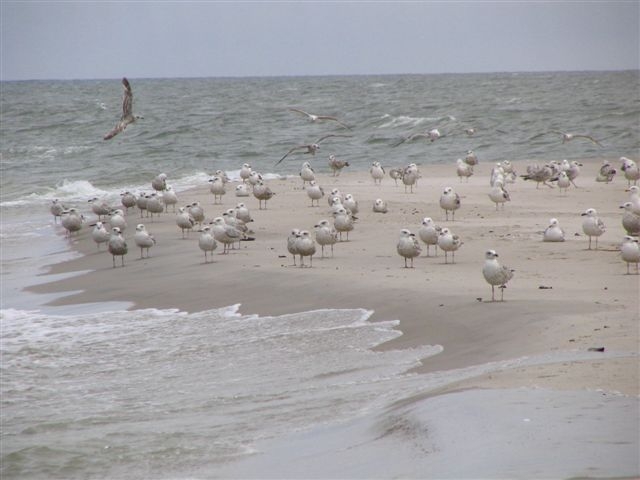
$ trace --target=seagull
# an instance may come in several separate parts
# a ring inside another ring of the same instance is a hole
[[[620,157],[620,160],[622,163],[621,169],[624,173],[625,178],[628,180],[628,186],[631,186],[631,183],[637,184],[637,182],[640,178],[640,169],[636,162],[626,157]]]
[[[306,149],[304,154],[309,154],[314,155],[320,148],[319,144],[324,140],[331,137],[345,137],[350,138],[350,135],[332,134],[328,134],[321,137],[313,143],[292,147],[275,165],[277,165],[285,159],[289,155],[297,150]]]
[[[456,162],[456,171],[461,183],[463,180],[463,178],[466,178],[468,183],[469,177],[473,175],[474,171],[473,170],[473,166],[466,163],[460,157]]]
[[[455,210],[459,209],[461,204],[459,195],[455,193],[452,187],[446,187],[440,197],[439,202],[440,206],[445,212],[446,216],[446,220],[448,220],[448,215],[450,210],[452,213],[452,221],[456,220],[455,219]]]
[[[381,184],[383,177],[384,179],[385,172],[384,168],[381,166],[380,162],[376,161],[374,161],[371,166],[369,170],[370,174],[374,181],[374,184]]]
[[[640,215],[635,214],[633,211],[633,203],[628,201],[618,207],[625,210],[622,217],[622,225],[627,234],[633,236],[640,236]]]
[[[53,199],[50,207],[50,211],[51,213],[54,217],[54,222],[57,223],[57,218],[60,217],[65,210],[65,206],[61,203],[60,203],[58,199]]]
[[[128,212],[128,209],[136,206],[137,202],[137,197],[132,193],[128,191],[124,191],[126,192],[121,193],[121,203],[125,208],[125,212]]]
[[[629,192],[629,201],[633,204],[632,212],[640,216],[640,189],[637,185],[633,185],[624,191]]]
[[[324,191],[320,184],[319,186],[315,180],[311,180],[305,188],[307,195],[311,200],[311,206],[314,207],[314,201],[319,208],[319,201],[324,195]]]
[[[402,179],[404,173],[404,169],[401,167],[397,167],[399,168],[391,168],[389,172],[389,176],[394,180],[397,187],[397,181],[398,179]]]
[[[82,224],[84,221],[84,216],[78,212],[75,208],[70,208],[70,209],[63,211],[61,215],[61,223],[67,232],[67,236],[71,236],[75,232],[81,231]]]
[[[113,267],[114,269],[116,266],[115,256],[121,256],[122,267],[124,267],[124,257],[128,251],[127,245],[125,239],[122,237],[120,228],[116,227],[112,227],[112,233],[108,242],[108,251],[112,254],[113,260]]]
[[[333,213],[334,219],[334,226],[339,235],[339,241],[342,241],[342,232],[346,232],[346,241],[349,241],[348,237],[349,231],[354,230],[354,224],[353,217],[341,206],[337,211]]]
[[[489,198],[495,203],[497,212],[499,208],[499,204],[502,204],[502,209],[504,209],[505,202],[511,201],[508,191],[504,188],[502,180],[499,180],[494,183],[494,185],[488,193]]]
[[[429,255],[429,248],[432,244],[434,247],[436,257],[437,253],[438,238],[441,231],[442,230],[440,226],[436,225],[430,217],[425,217],[422,222],[421,226],[418,231],[418,235],[421,241],[427,245],[427,258]]]
[[[184,233],[187,229],[187,233],[192,230],[196,222],[193,216],[187,211],[187,207],[180,207],[179,212],[176,217],[176,222],[177,226],[181,229],[182,233],[182,238],[185,239]]]
[[[374,202],[373,207],[373,212],[386,214],[388,211],[387,203],[382,199],[381,198],[377,198]]]
[[[97,215],[99,221],[103,216],[107,216],[112,211],[112,207],[105,201],[101,201],[96,197],[95,197],[87,201],[91,204],[92,211]]]
[[[411,233],[409,229],[402,229],[400,232],[400,236],[397,245],[397,253],[404,258],[404,268],[409,268],[413,268],[413,258],[418,257],[422,251],[418,241],[415,237],[415,234]],[[410,259],[410,267],[407,264],[407,259]]]
[[[162,192],[166,189],[167,183],[166,185],[167,174],[163,173],[160,173],[152,180],[151,185],[154,190]]]
[[[129,124],[133,123],[138,119],[143,119],[144,117],[136,115],[133,115],[132,111],[133,97],[132,90],[128,80],[123,77],[122,82],[124,89],[123,100],[123,104],[122,106],[123,112],[120,120],[113,129],[104,136],[104,140],[109,140],[126,129]]]
[[[240,242],[243,236],[242,232],[230,225],[226,223],[223,217],[217,217],[211,222],[214,239],[223,244],[223,254],[227,254],[235,242]]]
[[[321,258],[324,258],[324,245],[330,245],[331,249],[331,255],[333,258],[333,245],[337,242],[338,238],[338,234],[336,229],[330,224],[328,220],[324,219],[317,223],[319,224],[314,225],[316,242],[321,246],[321,250],[322,254]]]
[[[304,187],[306,183],[315,180],[315,173],[310,163],[308,162],[304,162],[301,167],[301,169],[299,173],[299,175],[303,181],[303,187]]]
[[[592,237],[596,237],[595,247],[596,251],[598,247],[598,237],[605,232],[605,226],[601,219],[597,216],[597,212],[594,208],[590,208],[580,215],[586,217],[583,221],[582,226],[583,231],[589,238],[589,245],[588,249],[591,250],[591,241]]]
[[[95,225],[93,230],[91,234],[92,238],[97,245],[99,251],[101,243],[107,243],[111,235],[109,231],[107,231],[102,221],[98,221]]]
[[[246,197],[250,196],[249,189],[246,184],[242,183],[243,184],[238,184],[235,189],[235,196],[238,197]]]
[[[176,194],[171,185],[167,185],[166,190],[162,194],[161,199],[165,206],[165,212],[168,212],[168,206],[172,204],[173,212],[175,214],[175,206],[178,202],[178,198]]]
[[[600,168],[596,177],[596,182],[601,182],[608,183],[612,181],[617,172],[616,170],[608,160],[604,160],[602,165]]]
[[[264,199],[264,209],[268,208],[267,207],[267,201],[272,198],[276,194],[261,180],[259,180],[254,187],[253,191],[254,197],[259,200],[259,209],[262,210],[262,202]]]
[[[351,130],[351,127],[345,124],[333,116],[321,115],[312,114],[302,110],[295,108],[289,108],[289,110],[306,116],[311,122],[315,122],[319,120],[327,120],[336,122],[344,128]]]
[[[418,138],[425,138],[429,139],[432,143],[438,139],[443,136],[437,128],[435,128],[428,131],[421,132],[409,135],[404,137],[396,143],[391,146],[396,147],[408,141],[412,141]]]
[[[525,180],[532,180],[536,182],[536,189],[538,189],[540,183],[541,183],[553,189],[553,186],[547,183],[553,176],[554,172],[550,166],[546,165],[541,166],[537,164],[532,165],[527,165],[527,174],[519,176]]]
[[[145,258],[143,254],[143,250],[146,249],[146,258],[150,257],[149,256],[149,249],[155,245],[156,241],[154,237],[146,230],[145,224],[138,224],[136,227],[136,232],[134,235],[134,241],[136,245],[140,248],[141,255],[140,256],[141,259]]]
[[[214,197],[214,204],[222,204],[222,197],[226,192],[225,184],[222,178],[217,176],[215,176],[208,180],[210,184],[209,188]]]
[[[548,132],[544,132],[534,136],[529,140],[533,140],[547,134],[553,134],[560,135],[562,139],[563,144],[568,142],[577,138],[584,138],[601,147],[604,147],[601,143],[590,135],[569,133],[556,130],[552,130]]]
[[[287,249],[289,253],[293,255],[293,265],[296,266],[296,255],[300,255],[299,254],[297,246],[297,241],[300,231],[299,229],[295,228],[291,230],[291,231],[287,239]]]
[[[626,235],[620,248],[620,252],[623,260],[627,263],[627,274],[630,274],[629,267],[631,263],[635,263],[636,267],[636,274],[640,274],[638,266],[640,262],[640,247],[636,238]]]
[[[303,260],[305,256],[309,256],[309,267],[312,267],[312,258],[316,251],[316,245],[314,239],[310,235],[309,231],[303,230],[299,232],[295,243],[297,251],[300,256],[300,267],[305,267]]]
[[[349,166],[349,162],[338,158],[334,154],[330,154],[328,158],[328,163],[333,172],[333,177],[338,176],[343,168]]]
[[[199,231],[201,234],[199,238],[199,248],[204,252],[205,258],[205,263],[208,263],[208,252],[213,252],[217,248],[217,244],[211,232],[211,227],[207,225],[200,230]]]
[[[442,228],[440,232],[438,237],[438,241],[437,245],[445,252],[445,264],[448,263],[448,259],[447,252],[452,252],[452,263],[455,263],[455,252],[463,243],[460,239],[458,235],[452,234],[448,228]]]
[[[543,237],[543,242],[565,242],[565,234],[563,229],[559,225],[559,221],[555,218],[551,218],[548,227],[544,230]]]
[[[488,250],[485,254],[485,263],[482,270],[483,275],[486,281],[491,285],[492,291],[492,301],[495,301],[495,286],[499,286],[501,290],[501,297],[500,301],[503,301],[504,288],[506,288],[506,284],[513,276],[514,271],[507,267],[500,265],[497,259],[498,255],[495,250]]]

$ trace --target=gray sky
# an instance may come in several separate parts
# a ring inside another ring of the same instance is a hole
[[[605,70],[638,69],[640,61],[640,2],[558,2],[245,2],[72,2],[38,2],[1,0],[1,80],[32,79],[70,79],[136,77],[184,77],[421,73],[569,70]]]

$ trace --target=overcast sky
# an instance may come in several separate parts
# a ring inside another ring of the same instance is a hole
[[[573,70],[605,70],[638,69],[640,60],[640,1],[550,2],[330,2],[326,1],[308,2],[115,2],[37,2],[1,0],[1,80],[32,79],[76,79],[105,78],[315,75]]]

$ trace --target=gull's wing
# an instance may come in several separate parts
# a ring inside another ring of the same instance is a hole
[[[327,134],[318,139],[315,143],[318,144],[327,138],[334,137],[342,137],[351,138],[351,135],[333,134]]]
[[[313,118],[312,115],[302,110],[294,108],[289,108],[290,111],[296,112],[306,116],[310,118]]]
[[[585,138],[596,144],[601,147],[603,147],[603,145],[598,141],[592,137],[588,135],[584,135],[576,134],[575,133],[574,138]]]
[[[103,137],[104,140],[108,140],[114,137],[125,129],[127,124],[122,121],[119,121],[114,128]]]
[[[337,122],[338,124],[347,129],[351,130],[351,127],[345,124],[335,117],[333,116],[319,115],[316,117],[320,120],[329,120]]]
[[[291,148],[275,165],[277,165],[281,162],[289,155],[295,151],[304,148],[308,148],[308,145],[299,145],[301,146],[296,146]]]
[[[124,88],[123,103],[123,109],[122,120],[132,116],[132,107],[133,99],[132,90],[130,85],[127,79],[123,76],[122,83]]]

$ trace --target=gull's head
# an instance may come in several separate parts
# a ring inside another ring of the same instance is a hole
[[[426,226],[434,224],[432,218],[428,217],[424,217],[422,221],[422,225]]]
[[[225,223],[224,218],[222,217],[216,217],[212,222],[213,224],[218,225],[224,225]]]
[[[450,230],[448,228],[444,227],[445,228],[441,228],[440,233],[441,236],[448,235],[450,234]]]
[[[292,237],[293,236],[298,236],[300,234],[300,230],[296,228],[295,228],[293,229],[292,229],[290,233]]]
[[[631,211],[633,207],[633,204],[630,202],[626,202],[619,206],[621,207],[618,208],[622,208],[628,211]]]
[[[635,185],[631,186],[625,191],[632,193],[630,194],[639,194],[640,192],[640,187]]]
[[[143,224],[138,224],[136,227],[136,231],[145,231],[145,225]]]
[[[581,214],[581,216],[585,216],[592,217],[596,216],[597,214],[596,210],[594,208],[590,208]]]
[[[409,231],[411,230],[405,229],[401,229],[400,232],[400,236],[402,237],[406,237],[414,235]]]
[[[497,252],[494,250],[487,250],[485,253],[485,258],[489,260],[497,258],[498,256]]]
[[[237,209],[241,209],[246,207],[244,203],[242,202],[241,202],[237,204],[235,208]]]
[[[551,218],[549,221],[549,226],[557,226],[559,222],[558,221],[556,218]]]
[[[453,188],[451,187],[446,187],[443,192],[446,195],[451,194],[453,192]]]
[[[119,235],[121,233],[121,229],[118,227],[112,227],[112,233],[116,235]]]
[[[212,230],[211,229],[208,225],[206,225],[199,230],[199,231],[203,233],[208,233]]]

